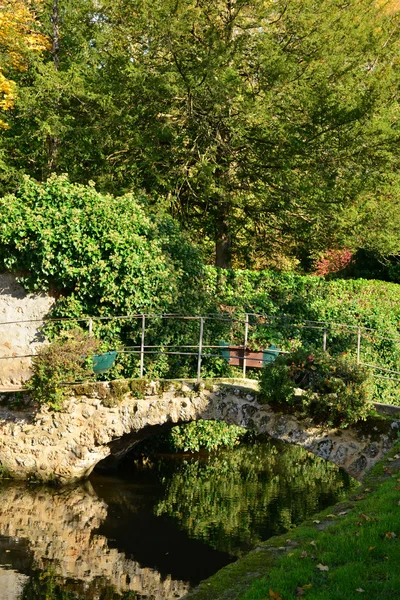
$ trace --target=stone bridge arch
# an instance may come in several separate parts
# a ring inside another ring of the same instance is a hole
[[[73,388],[62,413],[51,412],[46,406],[37,412],[16,412],[0,408],[0,462],[3,470],[18,478],[34,477],[43,480],[55,480],[64,483],[87,477],[97,465],[102,468],[113,468],[139,441],[177,424],[201,419],[222,421],[252,429],[257,433],[267,434],[273,438],[296,444],[341,467],[358,479],[389,450],[396,439],[400,421],[369,423],[367,427],[356,426],[345,431],[318,427],[309,420],[273,411],[270,406],[258,403],[255,389],[242,383],[215,382],[197,385],[193,382],[158,382],[128,381],[79,385]]]

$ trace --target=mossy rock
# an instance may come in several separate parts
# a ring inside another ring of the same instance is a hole
[[[129,382],[129,388],[133,396],[138,399],[142,399],[145,397],[145,393],[148,385],[148,380],[141,378],[143,379],[131,379]]]

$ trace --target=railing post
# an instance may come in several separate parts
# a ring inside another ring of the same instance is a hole
[[[198,355],[197,376],[197,383],[200,383],[201,375],[202,350],[203,342],[204,317],[200,317],[200,327],[199,344]]]
[[[244,339],[243,358],[243,377],[245,380],[246,376],[246,352],[248,339],[249,321],[249,317],[248,313],[246,313],[245,320],[245,335]]]
[[[92,337],[93,333],[93,320],[91,317],[89,320],[89,337]]]
[[[357,365],[361,364],[360,363],[361,345],[361,329],[362,328],[358,327],[357,334]]]
[[[327,331],[326,326],[323,331],[323,351],[326,352],[327,348]]]
[[[145,334],[145,330],[146,318],[144,314],[142,314],[142,321],[141,340],[140,361],[140,378],[143,378],[144,372],[144,350]]]

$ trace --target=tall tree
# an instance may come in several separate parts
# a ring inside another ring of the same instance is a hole
[[[206,247],[215,244],[216,265],[227,267],[253,261],[312,252],[346,238],[363,194],[369,194],[398,164],[398,85],[397,62],[399,39],[398,15],[371,0],[326,0],[318,2],[311,0],[98,0],[59,0],[59,35],[58,66],[41,64],[32,80],[25,79],[25,88],[8,142],[15,165],[22,166],[38,177],[49,173],[48,144],[49,131],[59,140],[55,170],[68,170],[75,181],[95,180],[101,189],[122,193],[137,185],[152,193],[157,203],[177,215]],[[24,138],[28,130],[32,133],[29,147],[15,149],[15,137]],[[48,0],[49,18],[54,0]]]
[[[38,29],[36,10],[40,4],[40,0],[29,2],[25,0],[0,0],[0,110],[5,112],[13,108],[16,96],[16,83],[11,77],[14,72],[26,70],[28,65],[28,56],[30,52],[40,52],[48,48],[48,40]],[[6,122],[0,119],[0,129],[9,127]]]
[[[262,240],[269,252],[307,240],[308,249],[330,243],[361,192],[369,189],[392,164],[397,165],[398,83],[396,64],[399,45],[398,19],[378,9],[372,0],[352,0],[344,4],[336,0],[316,3],[312,0],[189,0],[153,2],[121,0],[102,4],[109,37],[104,53],[104,76],[116,91],[115,108],[120,117],[118,151],[110,156],[110,163],[125,176],[123,165],[133,164],[145,188],[156,189],[171,197],[173,207],[188,226],[216,241],[216,265],[230,267],[233,243],[236,254],[241,246]]]

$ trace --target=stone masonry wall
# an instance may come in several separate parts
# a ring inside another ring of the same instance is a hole
[[[39,320],[46,316],[54,303],[54,299],[44,295],[33,295],[27,294],[23,287],[17,282],[15,276],[8,274],[0,274],[0,389],[17,387],[30,376],[30,358],[12,359],[2,359],[2,357],[34,354],[38,346],[44,341],[39,332],[39,322],[22,323],[21,321],[28,321]]]
[[[275,412],[267,405],[258,405],[255,390],[240,386],[217,384],[197,390],[195,384],[158,383],[152,382],[146,388],[142,399],[135,398],[132,392],[120,394],[120,399],[114,398],[115,406],[107,407],[104,403],[110,404],[110,384],[87,384],[76,389],[65,403],[64,412],[52,412],[46,406],[37,411],[13,411],[3,406],[0,410],[0,462],[3,470],[20,479],[32,477],[42,480],[56,480],[63,483],[86,478],[97,464],[107,458],[112,467],[114,457],[117,461],[138,442],[163,427],[199,419],[213,419],[242,426],[284,441],[297,444],[345,469],[353,476],[359,478],[389,450],[397,439],[400,421],[394,420],[381,423],[369,423],[344,430],[335,430],[316,426],[310,421]],[[6,401],[7,394],[0,395],[0,400]]]

